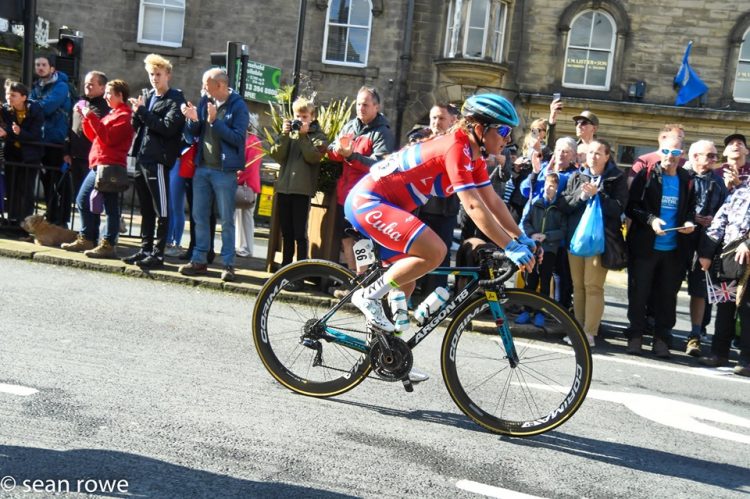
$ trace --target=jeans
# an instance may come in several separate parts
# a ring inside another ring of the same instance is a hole
[[[179,160],[171,169],[169,175],[169,219],[167,235],[167,244],[179,246],[180,245],[186,219],[185,214],[185,179],[179,176]]]
[[[101,216],[91,212],[90,205],[90,197],[95,185],[96,175],[96,170],[90,170],[83,182],[77,196],[76,201],[77,208],[80,216],[82,225],[81,233],[88,241],[98,242],[99,238],[99,228],[101,220]],[[102,239],[106,239],[110,244],[115,245],[119,234],[120,214],[119,193],[102,193],[104,197],[104,206],[107,216],[106,232],[102,235]]]
[[[222,241],[221,256],[225,266],[233,266],[235,255],[234,247],[235,239],[234,213],[235,207],[235,197],[237,186],[237,176],[235,171],[225,172],[200,165],[196,170],[193,180],[193,203],[192,212],[195,223],[196,242],[191,259],[194,263],[203,264],[207,263],[207,255],[210,245],[210,215],[212,204],[215,198],[222,228]]]

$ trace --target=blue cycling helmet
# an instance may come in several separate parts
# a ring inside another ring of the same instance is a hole
[[[515,128],[519,123],[519,119],[513,105],[505,98],[499,95],[486,93],[472,96],[466,100],[462,108],[462,113],[465,117],[486,125],[507,125]]]

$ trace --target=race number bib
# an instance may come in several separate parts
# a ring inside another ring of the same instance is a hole
[[[357,267],[366,266],[375,262],[375,257],[373,249],[373,242],[369,239],[361,239],[354,244],[353,249],[354,254]]]

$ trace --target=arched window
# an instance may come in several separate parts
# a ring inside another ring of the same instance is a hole
[[[735,77],[733,96],[735,101],[740,102],[750,102],[750,29],[748,29],[743,36],[742,42],[740,46],[739,55]]]
[[[444,53],[445,57],[452,58],[458,55],[466,58],[479,59],[491,59],[495,62],[502,62],[508,5],[503,0],[452,0],[449,5]]]
[[[138,35],[138,42],[149,44],[176,47],[182,47],[185,12],[185,0],[140,0]]]
[[[341,65],[363,67],[367,65],[372,17],[372,5],[370,0],[331,0],[328,5],[323,52],[323,62]]]
[[[610,86],[616,37],[616,30],[613,18],[606,12],[599,10],[589,10],[581,13],[575,17],[571,23],[566,51],[563,81],[563,86],[568,87],[608,90]]]

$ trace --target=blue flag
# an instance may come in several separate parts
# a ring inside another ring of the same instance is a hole
[[[704,94],[708,91],[708,87],[691,68],[688,60],[693,42],[689,41],[681,65],[674,79],[675,88],[679,88],[675,103],[676,106],[684,105],[696,98]]]

